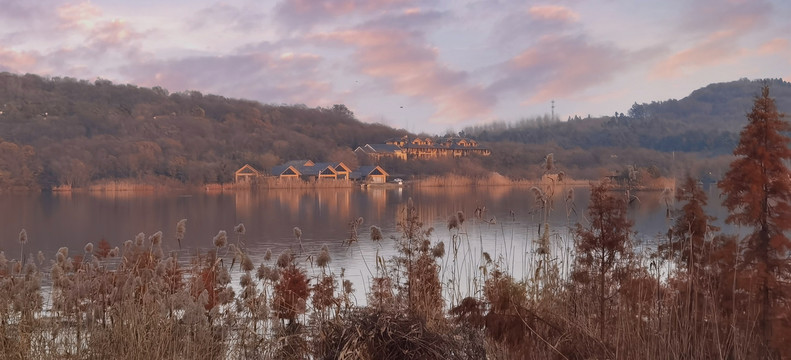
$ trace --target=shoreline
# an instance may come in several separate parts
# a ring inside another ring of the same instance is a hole
[[[549,186],[586,187],[598,180],[582,179],[569,179],[557,182],[550,180],[532,180],[488,179],[477,179],[455,176],[457,177],[434,177],[406,181],[400,184],[391,182],[385,183],[364,183],[340,180],[328,180],[312,182],[307,182],[300,180],[282,180],[248,183],[227,183],[223,184],[215,183],[196,185],[190,185],[178,183],[167,183],[153,184],[149,182],[137,182],[124,180],[104,182],[86,187],[75,188],[68,186],[61,186],[50,189],[11,189],[3,192],[17,193],[40,192],[49,192],[55,194],[84,193],[143,193],[179,191],[184,192],[211,192],[297,189],[301,190],[336,189],[364,189],[373,188],[392,189],[412,187],[416,188],[467,187],[518,187]],[[611,189],[615,191],[656,191],[675,190],[674,179],[660,178],[650,184],[630,188],[616,185]]]

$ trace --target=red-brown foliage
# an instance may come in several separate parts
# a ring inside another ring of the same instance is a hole
[[[98,242],[96,250],[94,251],[94,255],[101,259],[107,258],[109,255],[111,249],[111,245],[109,243],[106,239],[103,238]]]
[[[758,306],[758,328],[764,345],[773,348],[764,356],[791,356],[791,352],[781,354],[779,345],[788,343],[787,339],[776,338],[789,332],[787,328],[788,308],[786,301],[791,292],[788,280],[791,275],[791,264],[788,260],[788,255],[791,250],[791,240],[785,235],[785,231],[791,230],[791,174],[785,163],[791,158],[790,139],[782,133],[791,131],[791,125],[783,120],[784,114],[778,113],[774,99],[770,98],[768,86],[764,86],[761,95],[755,99],[753,109],[747,116],[749,122],[742,131],[739,144],[734,151],[735,159],[719,185],[725,197],[723,204],[731,212],[725,222],[753,227],[755,231],[743,240],[743,260],[741,269],[752,274],[753,278],[746,291],[753,295]],[[784,352],[790,350],[788,345],[783,345]]]
[[[607,301],[613,298],[617,279],[619,275],[625,272],[626,261],[632,254],[629,239],[631,235],[632,220],[628,220],[626,202],[622,197],[615,197],[610,194],[607,185],[603,184],[591,185],[590,203],[587,212],[588,225],[584,227],[578,223],[575,232],[578,239],[576,246],[577,256],[573,279],[592,290],[597,298],[599,309],[599,324],[600,336],[603,340],[606,315]]]
[[[306,301],[309,295],[308,279],[303,269],[299,268],[293,264],[281,270],[281,274],[279,282],[274,287],[274,292],[273,307],[279,319],[286,319],[292,322],[298,315],[303,314],[306,310]]]

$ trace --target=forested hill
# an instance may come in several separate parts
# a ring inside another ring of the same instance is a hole
[[[770,87],[770,96],[775,99],[779,110],[791,115],[791,83],[777,79],[753,80],[743,79],[731,82],[712,84],[694,91],[688,96],[680,100],[671,100],[639,104],[635,103],[625,114],[617,112],[612,116],[585,119],[576,117],[563,122],[544,118],[526,120],[515,124],[493,124],[465,129],[465,133],[482,141],[495,142],[508,141],[532,144],[551,143],[567,149],[579,147],[583,149],[602,147],[629,148],[643,148],[666,152],[697,152],[712,156],[731,153],[738,142],[739,133],[747,121],[746,116],[764,83]]]
[[[101,179],[139,179],[163,176],[177,179],[185,183],[230,182],[234,169],[247,162],[264,170],[282,161],[293,159],[336,160],[356,161],[352,150],[355,146],[407,134],[383,125],[361,123],[343,104],[329,108],[309,108],[297,105],[264,105],[260,103],[192,92],[170,94],[162,88],[144,88],[131,85],[116,85],[104,80],[91,82],[65,78],[44,78],[34,75],[18,75],[0,72],[0,188],[18,187],[45,188],[61,184],[80,186]]]
[[[113,84],[104,80],[91,81],[0,73],[0,189],[16,188],[47,189],[64,183],[78,187],[107,179],[161,180],[170,178],[188,185],[232,181],[233,171],[246,162],[263,170],[288,160],[342,161],[354,165],[358,160],[351,149],[366,143],[379,143],[408,133],[382,125],[362,123],[343,104],[327,108],[310,108],[300,105],[269,105],[196,92],[168,93],[166,89]],[[682,166],[697,176],[706,176],[716,179],[729,160],[727,156],[716,156],[732,152],[754,98],[765,81],[770,87],[770,96],[776,99],[780,111],[791,113],[791,84],[778,80],[740,81],[709,85],[683,99],[633,105],[626,114],[586,119],[576,118],[561,122],[548,118],[527,120],[514,124],[497,123],[465,129],[463,135],[475,138],[492,149],[492,157],[383,163],[395,173],[430,175],[456,173],[468,176],[481,176],[493,171],[518,179],[540,176],[544,156],[551,152],[567,174],[577,178],[595,178],[602,175],[625,171],[626,167],[649,169],[652,176],[665,175]],[[700,155],[718,157],[699,161]]]

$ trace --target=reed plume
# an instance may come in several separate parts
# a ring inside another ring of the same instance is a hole
[[[157,231],[157,232],[150,236],[149,238],[149,242],[150,242],[152,246],[159,246],[161,243],[161,241],[163,234],[161,231]]]
[[[242,253],[240,267],[241,267],[243,271],[248,272],[253,270],[254,269],[254,265],[250,257],[246,254]]]
[[[372,241],[377,242],[382,240],[383,236],[380,228],[374,225],[373,224],[370,228],[370,236]]]
[[[217,235],[213,238],[213,243],[217,248],[221,248],[227,245],[227,235],[225,230],[220,230]]]
[[[450,230],[457,229],[459,226],[459,220],[457,216],[455,214],[448,217],[447,224],[448,230]]]
[[[20,232],[19,234],[20,252],[20,261],[24,260],[23,255],[24,246],[27,242],[28,240],[28,236],[26,231],[23,227]]]
[[[234,227],[234,232],[238,235],[244,235],[246,231],[246,229],[243,223],[240,223]]]
[[[186,225],[187,219],[181,219],[181,220],[177,222],[176,229],[176,239],[180,249],[181,247],[181,240],[183,240],[186,232]]]
[[[293,260],[293,256],[290,250],[286,249],[279,256],[277,260],[277,266],[281,268],[285,268],[289,266],[292,262]]]
[[[325,244],[321,249],[316,262],[318,267],[324,268],[330,263],[331,259],[328,248]]]
[[[141,232],[137,234],[135,238],[134,244],[139,247],[142,247],[144,243],[145,235],[143,232]]]
[[[298,227],[294,227],[293,230],[294,235],[296,238],[299,244],[300,250],[300,254],[304,249],[302,243],[302,234],[303,236],[302,230]]]

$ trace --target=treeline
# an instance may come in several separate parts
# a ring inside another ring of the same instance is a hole
[[[778,79],[752,80],[742,79],[737,81],[709,85],[695,91],[681,100],[671,100],[639,104],[635,103],[626,114],[617,112],[612,116],[591,118],[571,117],[565,122],[554,120],[547,116],[524,120],[514,124],[499,123],[467,128],[463,132],[482,141],[493,142],[507,141],[531,144],[554,144],[564,149],[627,148],[642,148],[665,152],[693,152],[708,156],[728,155],[738,142],[739,132],[745,124],[744,117],[763,84],[770,87],[778,100],[778,107],[782,113],[791,111],[791,83]]]
[[[191,91],[172,94],[159,87],[150,88],[115,84],[102,79],[92,82],[70,78],[45,78],[35,75],[0,74],[0,188],[47,189],[61,185],[81,187],[101,181],[121,179],[157,183],[167,180],[187,184],[223,183],[232,181],[233,171],[246,162],[263,171],[287,160],[342,161],[353,166],[368,161],[354,156],[353,149],[367,143],[381,143],[388,139],[412,134],[379,124],[361,123],[344,104],[326,108],[309,108],[303,105],[272,105]],[[629,167],[637,168],[650,177],[677,175],[687,172],[708,182],[720,179],[744,123],[743,116],[761,84],[766,83],[777,96],[780,111],[791,109],[791,84],[779,80],[743,81],[709,85],[683,99],[633,105],[628,114],[618,113],[611,117],[573,118],[563,122],[546,115],[513,123],[496,123],[467,128],[456,135],[475,138],[492,149],[492,156],[424,161],[381,161],[388,172],[402,176],[426,176],[451,174],[484,178],[495,171],[512,179],[531,179],[540,176],[544,157],[550,153],[569,176],[579,179],[593,179],[626,172]]]
[[[31,74],[20,76],[2,72],[0,81],[0,188],[46,188],[63,184],[81,186],[104,179],[153,179],[165,177],[188,183],[231,182],[234,170],[247,162],[260,169],[267,169],[285,160],[306,158],[318,161],[356,161],[352,148],[370,142],[381,142],[407,133],[383,125],[361,123],[343,104],[329,108],[309,108],[302,105],[266,105],[255,102],[202,94],[195,91],[171,94],[161,87],[145,88],[129,85],[115,85],[103,79],[91,82],[69,78],[44,78]]]

